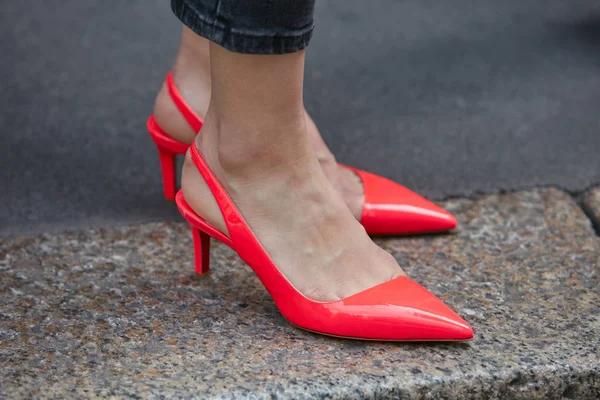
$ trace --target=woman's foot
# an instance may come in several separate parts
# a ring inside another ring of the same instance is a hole
[[[277,156],[265,152],[257,142],[255,148],[221,145],[219,138],[228,135],[219,130],[242,131],[247,134],[247,126],[237,127],[233,124],[226,127],[210,114],[206,119],[197,146],[210,168],[230,195],[256,236],[279,269],[301,293],[314,300],[323,301],[338,300],[404,274],[392,256],[374,244],[340,197],[331,186],[312,151],[308,140],[285,144],[273,149]],[[182,174],[182,190],[189,205],[210,224],[227,234],[227,228],[214,197],[187,153]],[[256,130],[277,129],[295,136],[307,135],[304,121],[283,121],[265,126],[257,126]]]
[[[188,103],[200,116],[205,117],[207,112],[211,94],[209,44],[206,39],[200,38],[188,28],[184,28],[180,48],[172,71],[175,82],[183,97]],[[350,170],[339,166],[335,158],[323,140],[316,125],[305,110],[306,128],[310,142],[325,175],[334,188],[342,197],[356,219],[360,219],[362,212],[364,200],[363,186],[360,178]],[[170,97],[167,86],[164,82],[154,103],[154,115],[159,126],[173,138],[187,144],[191,144],[196,135]]]
[[[309,298],[320,301],[334,301],[354,294],[404,274],[392,256],[374,244],[326,177],[310,142],[302,97],[303,52],[274,56],[239,55],[211,45],[213,63],[219,66],[213,70],[214,95],[196,145],[206,162],[233,200],[257,238],[280,270],[297,289]],[[206,221],[228,235],[227,229],[215,198],[187,154],[182,174],[182,189],[187,203]],[[262,84],[243,87],[248,80]]]

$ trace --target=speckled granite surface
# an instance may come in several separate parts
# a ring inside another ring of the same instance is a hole
[[[583,212],[568,195],[553,188],[470,200],[449,201],[444,205],[458,216],[462,227],[456,234],[415,238],[378,239],[405,267],[409,275],[448,302],[474,326],[477,339],[467,344],[384,344],[331,339],[295,329],[284,321],[252,273],[230,250],[221,245],[213,246],[213,271],[206,279],[194,279],[189,233],[185,224],[151,224],[140,226],[31,237],[0,238],[1,361],[0,394],[2,398],[126,397],[147,398],[474,398],[599,398],[600,394],[600,243]]]
[[[600,232],[600,186],[591,189],[586,192],[583,197],[583,205],[588,213],[589,217],[593,220],[597,231]]]

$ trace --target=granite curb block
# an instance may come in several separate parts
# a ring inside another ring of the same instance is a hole
[[[596,228],[597,231],[600,235],[600,185],[585,192],[583,196],[583,207],[584,207]]]
[[[434,398],[489,399],[600,398],[600,241],[585,214],[568,194],[556,189],[543,189],[444,203],[459,219],[461,229],[450,235],[376,239],[404,265],[408,274],[445,300],[475,327],[476,340],[465,344],[392,344],[332,339],[301,331],[286,323],[249,269],[224,245],[214,245],[211,275],[202,279],[194,278],[189,230],[184,223],[163,223],[27,237],[0,238],[0,398],[71,398],[94,397],[257,399],[288,398],[368,399],[385,398],[419,399]]]

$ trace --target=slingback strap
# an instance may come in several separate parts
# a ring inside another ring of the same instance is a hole
[[[254,236],[250,231],[244,219],[237,207],[226,191],[210,169],[203,157],[199,152],[194,144],[190,148],[191,158],[213,195],[219,207],[228,231],[230,240],[235,247],[236,238],[242,236]]]
[[[172,76],[172,72],[167,73],[166,81],[167,85],[170,96],[175,104],[190,126],[191,126],[195,133],[199,132],[203,124],[203,119],[195,113],[192,109],[183,98],[181,94],[177,88],[173,80]]]
[[[237,251],[239,256],[252,267],[271,295],[275,298],[279,298],[290,293],[290,290],[297,294],[302,296],[274,264],[267,252],[251,230],[240,211],[219,181],[215,176],[194,144],[189,149],[192,160],[211,191],[220,209],[229,234],[229,242],[225,242]]]

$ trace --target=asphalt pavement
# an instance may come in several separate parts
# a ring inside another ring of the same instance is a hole
[[[391,1],[318,1],[315,36],[308,51],[305,98],[307,106],[340,161],[390,177],[428,197],[435,199],[553,185],[576,193],[600,181],[600,3],[592,0],[511,0]],[[0,234],[5,235],[178,218],[175,207],[162,199],[159,169],[154,147],[145,131],[145,121],[152,108],[153,98],[173,59],[181,28],[165,0],[101,1],[64,0],[58,3],[24,0],[0,4]]]

